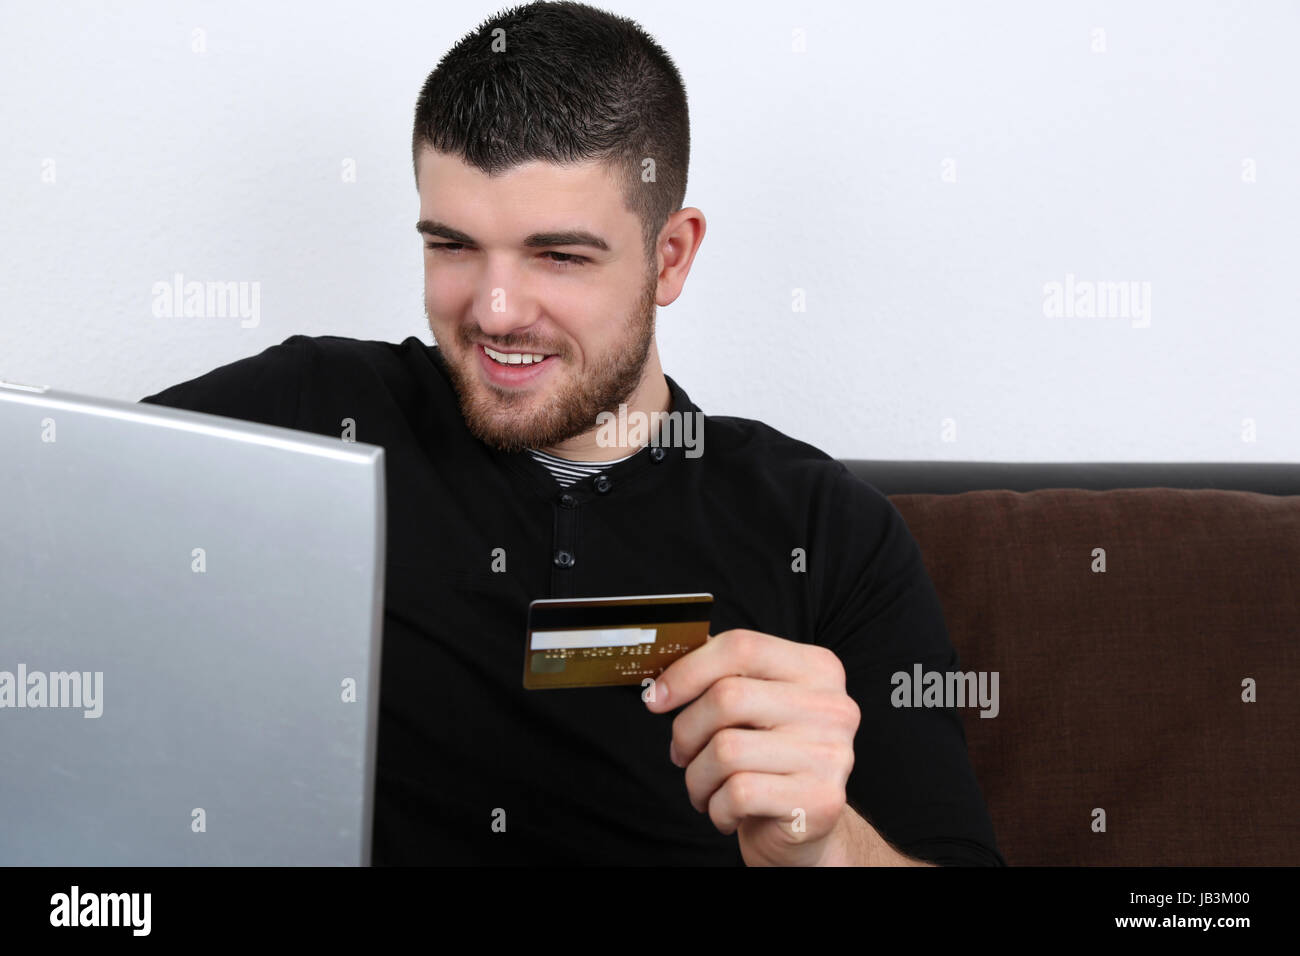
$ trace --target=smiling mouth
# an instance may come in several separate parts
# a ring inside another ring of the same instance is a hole
[[[486,355],[498,364],[506,366],[523,365],[532,365],[543,361],[553,355],[547,353],[525,352],[505,352],[485,346],[481,346]]]

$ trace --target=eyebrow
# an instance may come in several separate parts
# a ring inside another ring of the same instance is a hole
[[[534,233],[524,240],[524,246],[531,248],[546,248],[560,246],[587,246],[603,251],[609,251],[609,245],[602,237],[585,230],[573,229],[561,231]],[[467,234],[443,223],[433,220],[422,219],[416,223],[417,231],[427,236],[444,238],[452,242],[468,245],[477,245],[476,241]]]

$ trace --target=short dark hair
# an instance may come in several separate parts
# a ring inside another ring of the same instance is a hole
[[[689,115],[682,77],[666,52],[633,21],[579,2],[536,2],[510,8],[489,19],[461,38],[444,56],[427,79],[417,99],[413,133],[413,161],[418,175],[419,154],[427,147],[454,155],[490,176],[536,159],[562,164],[596,159],[605,163],[623,184],[624,206],[641,219],[646,256],[653,263],[656,239],[666,220],[684,204],[689,156]],[[653,159],[654,182],[643,182],[643,160]]]

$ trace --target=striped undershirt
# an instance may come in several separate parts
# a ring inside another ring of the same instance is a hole
[[[579,480],[598,473],[619,462],[624,461],[636,454],[636,452],[622,458],[599,462],[590,462],[574,461],[557,457],[535,449],[529,449],[531,456],[545,467],[562,487],[567,487]]]

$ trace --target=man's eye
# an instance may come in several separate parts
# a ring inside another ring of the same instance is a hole
[[[584,258],[570,254],[555,252],[547,252],[546,255],[563,257],[555,260],[557,265],[566,266],[574,266],[581,265],[587,261]]]
[[[551,258],[552,262],[563,269],[583,265],[587,259],[571,254],[549,251],[542,255],[559,258]],[[426,248],[441,251],[442,254],[454,256],[464,248],[463,244],[453,243],[425,242]]]

